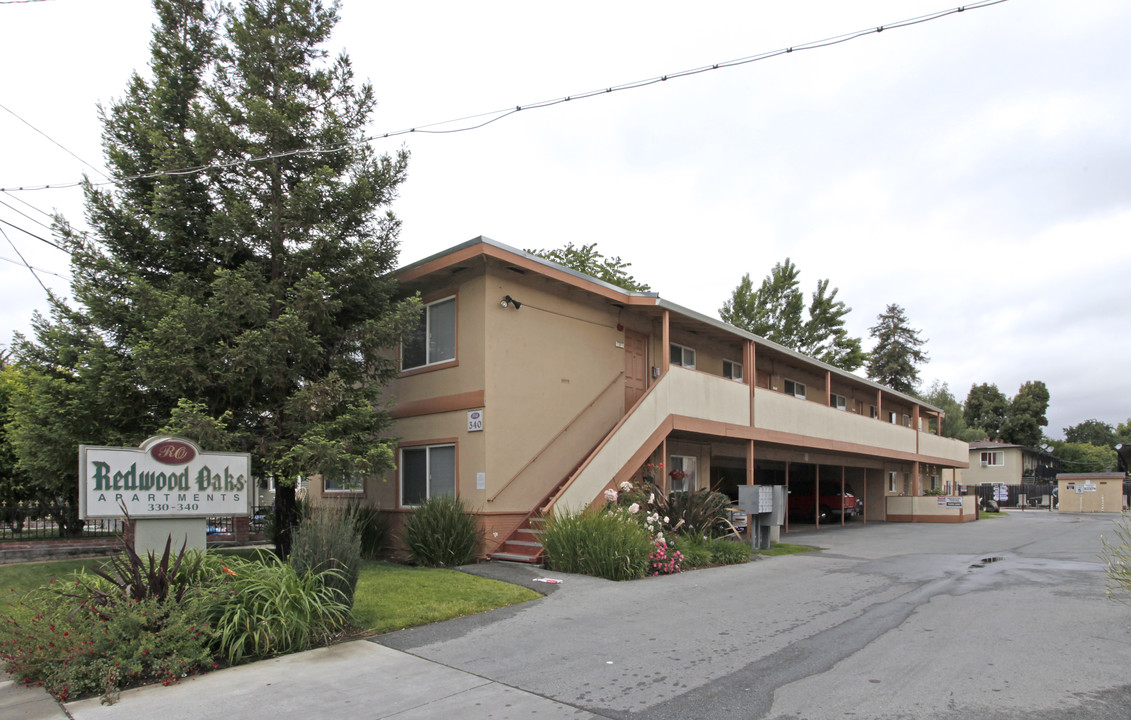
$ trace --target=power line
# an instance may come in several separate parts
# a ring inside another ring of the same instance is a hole
[[[70,254],[70,251],[54,242],[46,239],[14,224],[4,219],[0,218],[0,222],[22,232],[27,235],[51,246],[57,249]]]
[[[23,264],[29,270],[46,293],[50,294],[51,293],[38,275],[35,270],[26,260],[4,230],[0,227],[0,232],[8,242],[16,253],[20,258]]]
[[[3,205],[20,215],[48,230],[52,229],[50,225],[48,225],[37,219],[23,212],[17,208],[1,200],[0,201],[0,205]]]
[[[1003,3],[1008,0],[981,0],[969,4],[891,23],[784,48],[617,85],[608,86],[580,93],[506,108],[374,135],[358,141],[323,147],[315,147],[191,167],[174,169],[123,177],[92,184],[96,186],[113,185],[129,181],[162,177],[195,174],[211,170],[222,170],[272,159],[303,155],[312,155],[338,152],[354,146],[408,134],[451,134],[476,130],[524,110],[540,109],[617,92],[638,89],[670,80],[692,76],[715,70],[737,67],[791,53],[828,47],[884,31],[913,26],[970,10],[980,9]],[[0,188],[0,192],[31,191],[69,188],[81,185],[83,181]],[[459,122],[486,117],[491,118],[473,125],[447,129],[433,129]]]
[[[97,167],[87,162],[54,139],[6,106],[0,103],[0,109],[4,110],[55,145],[88,167],[109,180],[109,176]]]
[[[0,260],[6,261],[18,265],[27,267],[34,271],[47,274],[64,279],[70,279],[65,276],[55,272],[32,266],[28,266],[23,262],[14,260],[0,255]]]

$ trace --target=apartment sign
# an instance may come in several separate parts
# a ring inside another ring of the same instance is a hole
[[[134,519],[206,517],[216,515],[248,515],[250,506],[250,455],[246,453],[204,452],[193,442],[184,438],[163,436],[147,439],[139,448],[83,446],[79,448],[80,502],[80,518],[117,518],[122,516],[122,506]]]

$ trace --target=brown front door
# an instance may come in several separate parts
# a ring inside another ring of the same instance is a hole
[[[626,329],[625,334],[625,412],[629,410],[643,394],[646,388],[647,367],[646,350],[647,337],[643,335]]]

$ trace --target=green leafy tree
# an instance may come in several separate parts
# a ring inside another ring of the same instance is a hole
[[[209,9],[201,0],[154,0],[157,15],[149,80],[134,75],[124,98],[103,111],[105,156],[119,181],[108,191],[86,185],[90,235],[63,226],[61,234],[73,255],[73,291],[78,310],[53,299],[51,319],[36,326],[36,341],[23,341],[18,351],[44,382],[70,391],[41,401],[45,408],[22,424],[29,435],[57,409],[68,422],[66,441],[132,445],[161,428],[177,427],[252,454],[255,473],[275,477],[283,553],[294,521],[294,480],[315,474],[370,475],[392,466],[393,444],[382,435],[389,423],[380,389],[396,370],[388,350],[418,317],[418,302],[397,300],[388,272],[396,263],[399,222],[387,209],[407,171],[407,152],[377,156],[363,138],[375,102],[370,84],[357,84],[347,55],[330,58],[323,47],[338,19],[339,3],[314,0],[250,0]],[[41,460],[58,474],[74,467],[75,449],[69,445],[66,464]],[[207,167],[187,174],[161,174],[165,169]]]
[[[1131,417],[1126,422],[1118,424],[1114,430],[1113,445],[1120,444],[1131,446]]]
[[[1046,415],[1051,395],[1043,381],[1030,381],[1023,384],[1008,407],[1002,429],[1002,439],[1009,443],[1031,447],[1039,446],[1043,437],[1043,428],[1048,425]]]
[[[984,433],[984,437],[991,439],[1002,439],[1002,431],[1006,414],[1010,404],[1008,398],[993,384],[984,383],[980,385],[972,385],[967,397],[964,407],[964,418],[967,425],[972,428],[980,429]]]
[[[895,390],[909,394],[914,393],[919,381],[919,366],[928,362],[928,355],[922,348],[926,341],[919,337],[920,331],[912,328],[903,308],[897,304],[889,304],[884,312],[877,315],[877,324],[870,328],[870,335],[875,341],[867,366],[867,376]]]
[[[1078,424],[1063,429],[1066,441],[1072,443],[1086,443],[1102,447],[1113,447],[1116,443],[1116,434],[1112,426],[1097,419],[1088,419]]]
[[[844,302],[836,299],[838,289],[834,288],[829,292],[829,279],[818,280],[816,291],[812,293],[807,312],[798,277],[800,271],[787,257],[784,263],[777,263],[756,291],[747,272],[718,313],[725,322],[832,365],[851,371],[861,367],[866,359],[861,340],[850,336],[845,328],[845,316],[852,310]]]
[[[1107,447],[1101,447],[1087,443],[1076,443],[1052,440],[1048,442],[1052,449],[1052,454],[1059,464],[1061,472],[1076,473],[1104,472],[1117,466],[1117,460],[1115,451]]]
[[[630,291],[646,292],[651,290],[649,286],[636,280],[626,271],[632,264],[625,262],[618,256],[606,257],[596,249],[596,243],[578,246],[570,242],[561,248],[548,250],[534,250],[528,249],[524,252],[547,259],[582,273]]]
[[[970,428],[966,423],[963,405],[951,392],[947,383],[936,380],[921,397],[924,401],[943,410],[944,414],[941,425],[941,436],[969,442],[982,439],[983,435],[982,430],[975,428]]]

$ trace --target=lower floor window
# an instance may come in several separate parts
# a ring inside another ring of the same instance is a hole
[[[401,506],[415,506],[432,497],[455,494],[455,444],[422,446],[401,449],[400,467],[401,483]]]
[[[360,475],[356,475],[347,477],[336,477],[328,475],[323,477],[323,491],[328,492],[357,493],[364,493],[364,480]]]
[[[688,492],[696,488],[697,456],[689,456],[673,455],[670,459],[670,470],[669,474],[671,479],[669,492]]]

